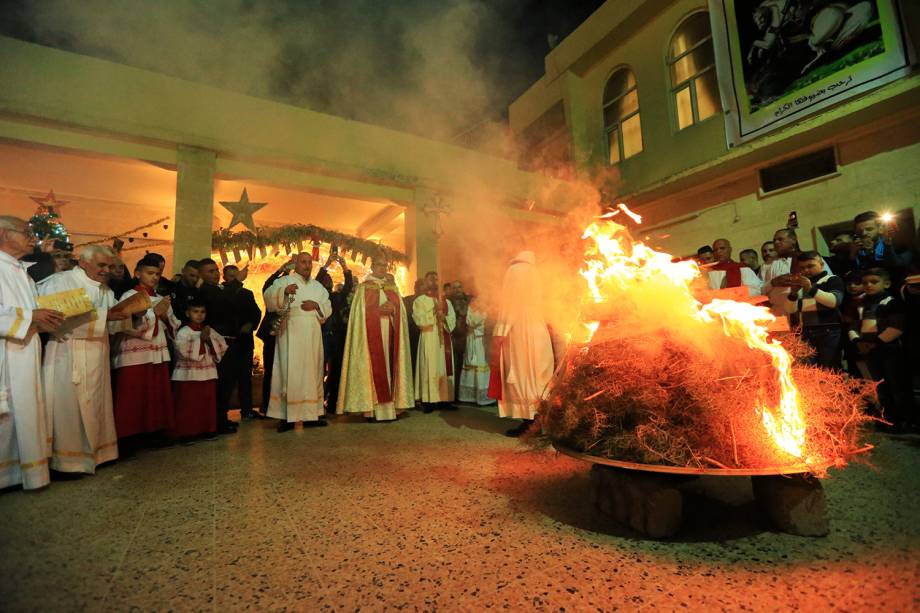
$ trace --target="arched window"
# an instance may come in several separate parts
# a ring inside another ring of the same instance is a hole
[[[615,72],[609,79],[605,87],[603,103],[604,122],[608,146],[608,163],[613,165],[642,151],[642,140],[637,87],[634,74],[629,68],[623,68]]]
[[[668,59],[678,129],[682,129],[699,122],[715,114],[721,108],[715,70],[712,38],[708,12],[699,12],[690,16],[680,24],[671,41]]]

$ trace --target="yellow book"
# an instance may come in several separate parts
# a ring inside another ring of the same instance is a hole
[[[84,288],[78,288],[50,294],[39,296],[37,302],[39,308],[56,310],[62,313],[67,318],[78,316],[96,310]]]

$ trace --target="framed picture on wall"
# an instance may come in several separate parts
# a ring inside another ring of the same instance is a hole
[[[800,120],[838,103],[907,75],[914,60],[913,50],[907,37],[898,0],[709,0],[718,79],[725,113],[728,145],[732,147]]]

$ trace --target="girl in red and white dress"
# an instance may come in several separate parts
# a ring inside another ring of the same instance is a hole
[[[203,323],[206,317],[206,305],[202,302],[191,302],[186,313],[190,322],[178,330],[175,341],[175,355],[176,363],[172,376],[175,407],[175,426],[171,434],[180,439],[188,440],[194,437],[217,433],[217,364],[227,350],[227,343],[221,335]]]

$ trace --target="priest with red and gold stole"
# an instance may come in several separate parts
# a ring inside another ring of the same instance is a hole
[[[350,312],[336,413],[363,413],[366,418],[378,421],[391,421],[396,419],[399,412],[414,406],[414,391],[412,381],[412,367],[407,317],[398,288],[386,272],[388,263],[380,258],[374,258],[369,276],[356,289]]]

